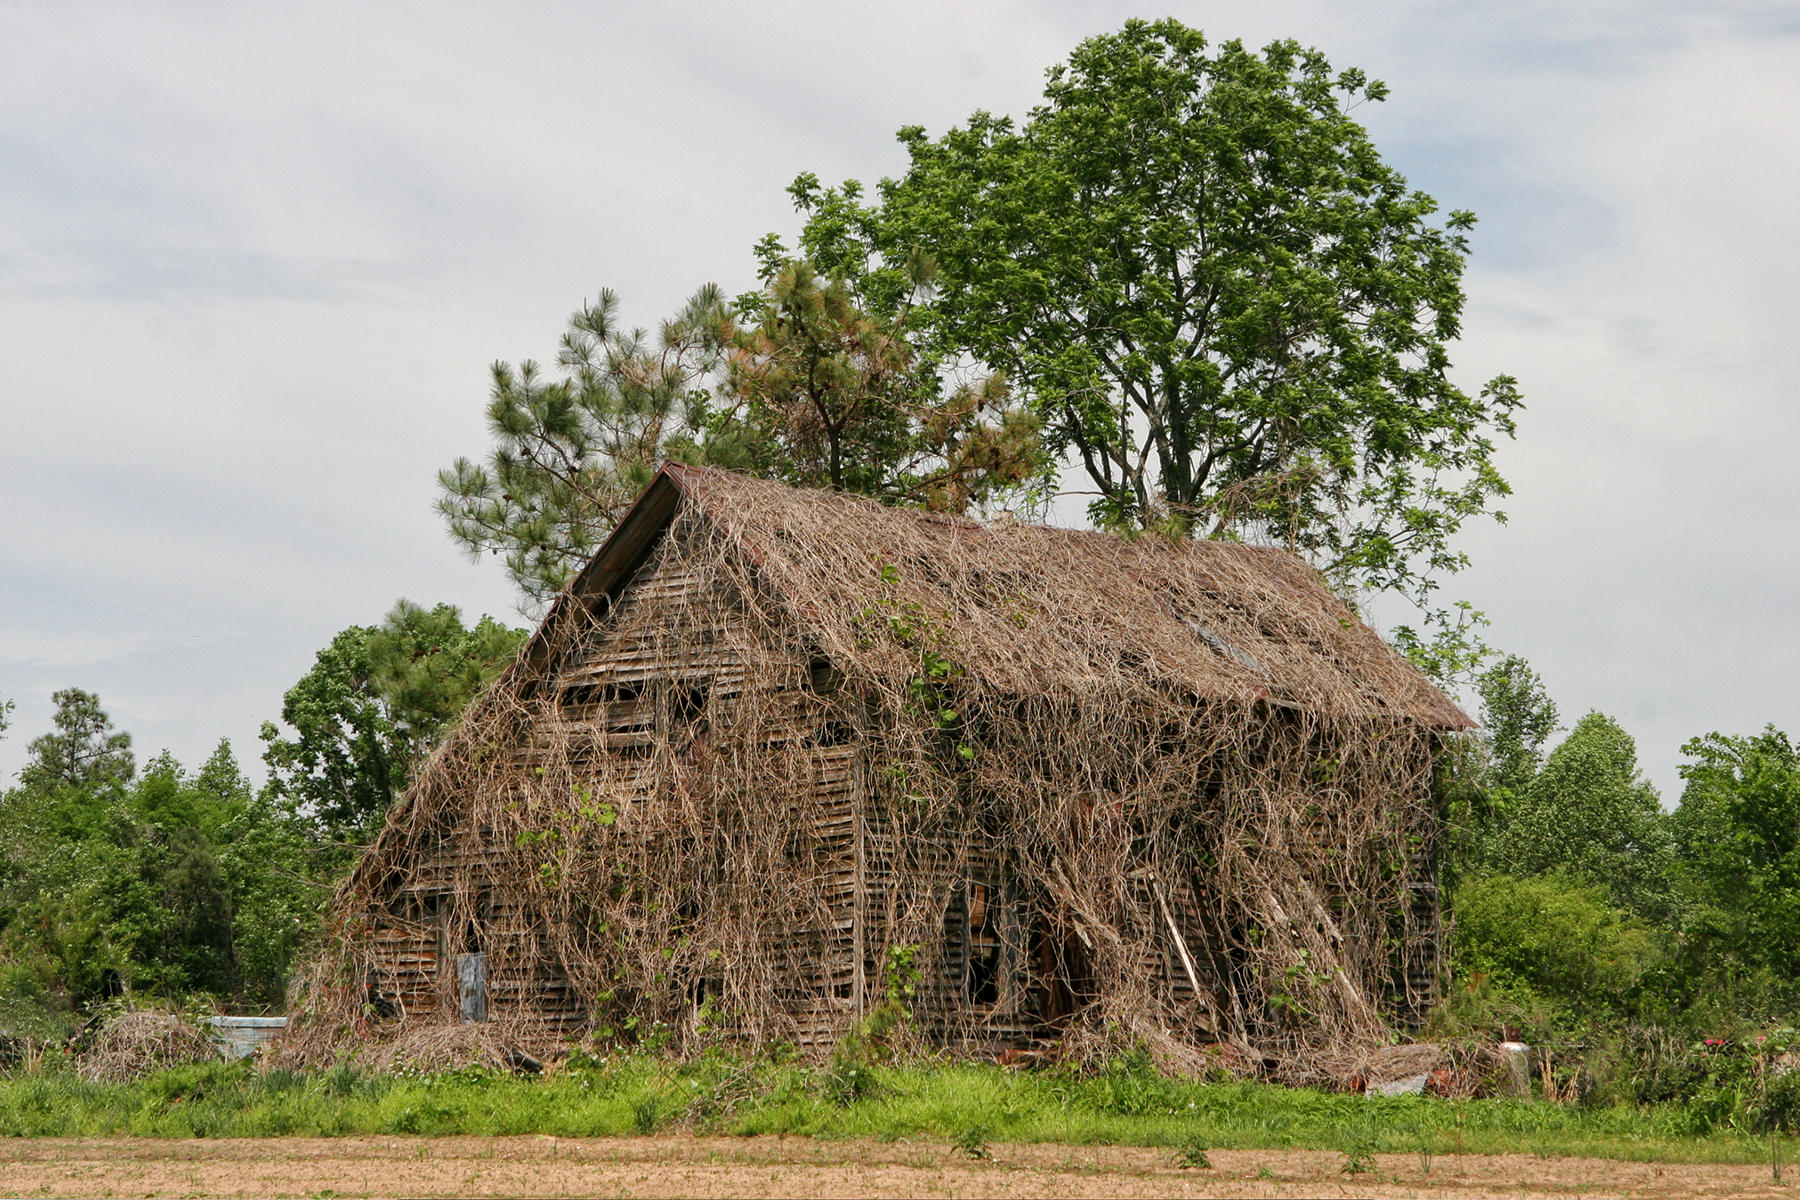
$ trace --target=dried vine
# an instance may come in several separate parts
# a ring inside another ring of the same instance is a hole
[[[1437,970],[1433,768],[1439,738],[1468,721],[1343,608],[1304,564],[1273,550],[933,518],[697,468],[664,468],[681,504],[625,588],[565,593],[537,637],[434,757],[337,898],[330,941],[307,975],[289,1053],[305,1061],[371,1041],[389,1045],[458,1019],[454,956],[478,948],[486,957],[491,1034],[540,1049],[573,1036],[831,1044],[893,989],[893,962],[918,964],[906,996],[918,1037],[953,1046],[1015,1044],[1052,1033],[1077,1052],[1140,1039],[1174,1059],[1205,1043],[1233,1044],[1239,1061],[1300,1061],[1311,1047],[1378,1044],[1426,1000]]]

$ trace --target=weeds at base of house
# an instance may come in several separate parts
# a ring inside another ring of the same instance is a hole
[[[648,1136],[656,1133],[662,1122],[662,1109],[661,1098],[653,1093],[640,1098],[634,1103],[632,1111],[632,1126],[634,1131],[641,1136]]]

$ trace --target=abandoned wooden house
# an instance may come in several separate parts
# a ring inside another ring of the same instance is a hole
[[[1385,1037],[1430,999],[1440,966],[1435,760],[1467,718],[1335,598],[1315,571],[1282,550],[946,518],[689,466],[665,465],[511,666],[432,758],[336,900],[333,949],[316,968],[306,1008],[341,1029],[478,1019],[508,1023],[521,1038],[636,1037],[660,1025],[678,1039],[741,1038],[826,1046],[883,1003],[903,1007],[917,1036],[943,1044],[989,1047],[1120,1030],[1187,1044]]]

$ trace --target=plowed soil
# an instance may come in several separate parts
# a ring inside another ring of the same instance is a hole
[[[1179,1168],[1171,1152],[1144,1148],[994,1145],[987,1159],[975,1160],[942,1143],[669,1137],[635,1139],[475,1138],[370,1138],[172,1141],[119,1139],[0,1141],[0,1194],[21,1196],[178,1197],[206,1196],[415,1197],[565,1196],[696,1197],[1238,1197],[1796,1197],[1795,1180],[1776,1186],[1768,1166],[1664,1164],[1524,1156],[1437,1156],[1427,1169],[1417,1155],[1379,1155],[1366,1173],[1346,1175],[1342,1153],[1212,1150],[1210,1169]]]

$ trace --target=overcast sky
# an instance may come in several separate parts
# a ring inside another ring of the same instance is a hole
[[[1384,156],[1442,204],[1479,213],[1454,376],[1470,389],[1503,370],[1519,377],[1529,409],[1498,462],[1515,487],[1509,522],[1464,537],[1476,565],[1444,589],[1490,614],[1490,640],[1531,660],[1571,723],[1590,707],[1615,715],[1637,737],[1645,769],[1672,802],[1681,742],[1705,731],[1800,730],[1800,555],[1795,554],[1800,288],[1800,12],[1790,3],[1178,3],[1150,9],[1109,3],[846,3],[119,5],[0,2],[0,695],[19,703],[0,769],[9,782],[62,686],[94,689],[144,757],[163,747],[196,765],[224,735],[259,776],[257,729],[336,630],[379,620],[399,596],[519,619],[497,560],[471,564],[452,546],[433,510],[436,469],[483,450],[488,363],[550,357],[569,312],[604,285],[621,291],[629,319],[651,325],[705,280],[738,292],[752,283],[754,241],[796,227],[783,187],[800,171],[874,181],[905,166],[893,131],[914,122],[937,134],[978,108],[1021,115],[1040,97],[1043,72],[1083,38],[1169,11],[1217,39],[1295,37],[1390,84],[1390,100],[1360,110]]]

